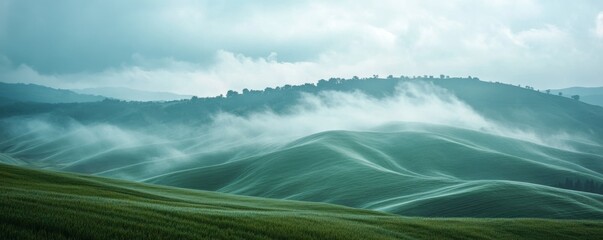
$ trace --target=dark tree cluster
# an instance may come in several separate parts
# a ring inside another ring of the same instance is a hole
[[[575,179],[575,180],[568,178],[566,178],[564,182],[557,183],[555,187],[567,189],[572,190],[588,192],[600,194],[603,194],[603,183],[601,183],[597,182],[592,179],[583,179],[585,180]]]

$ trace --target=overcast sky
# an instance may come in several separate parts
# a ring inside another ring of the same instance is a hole
[[[62,88],[79,88],[112,86],[210,96],[244,88],[262,89],[269,86],[315,82],[321,78],[381,75],[426,75],[477,76],[483,80],[528,85],[541,89],[577,86],[603,86],[603,0],[581,1],[552,0],[424,1],[255,1],[212,1],[56,0],[52,1],[0,0],[0,81],[33,83]]]

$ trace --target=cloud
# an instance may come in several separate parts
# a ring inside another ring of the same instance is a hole
[[[487,121],[468,106],[443,89],[430,84],[407,83],[399,86],[395,95],[384,99],[380,99],[369,96],[361,92],[348,93],[333,91],[322,92],[318,94],[304,94],[296,105],[292,106],[287,113],[277,114],[271,111],[259,112],[245,116],[223,113],[216,115],[213,122],[209,128],[221,132],[221,136],[233,135],[230,139],[257,139],[261,137],[263,141],[284,142],[315,133],[332,130],[371,131],[385,124],[400,122],[411,122],[435,124],[477,129],[489,128]]]
[[[0,50],[12,63],[12,67],[2,73],[2,81],[37,82],[56,87],[124,86],[146,90],[168,90],[184,94],[217,95],[229,89],[256,88],[316,81],[321,78],[381,75],[437,75],[441,73],[458,76],[474,75],[487,80],[549,88],[583,85],[591,86],[600,85],[598,78],[603,72],[597,64],[603,55],[603,46],[592,42],[592,32],[584,26],[592,26],[592,18],[603,5],[597,1],[588,1],[577,4],[543,1],[382,1],[378,4],[368,4],[362,1],[310,1],[278,2],[262,5],[228,1],[217,2],[180,0],[167,2],[107,1],[65,1],[58,4],[15,1],[5,4],[5,31],[0,31]],[[34,71],[40,80],[17,77],[25,71]],[[569,19],[567,12],[580,12]]]
[[[568,39],[569,35],[557,27],[552,25],[548,25],[542,28],[534,28],[514,33],[508,28],[503,30],[505,34],[509,37],[509,39],[512,43],[522,47],[538,47],[544,45],[551,45],[555,47],[559,46],[563,46],[563,41]]]
[[[309,82],[314,82],[318,79],[329,76],[316,71],[318,63],[304,62],[291,63],[278,61],[277,55],[272,53],[264,57],[253,58],[220,50],[215,55],[215,64],[205,67],[194,63],[179,61],[171,58],[159,59],[149,59],[139,54],[132,55],[136,65],[107,69],[101,72],[89,73],[56,74],[48,75],[40,73],[28,65],[12,66],[8,60],[4,61],[5,65],[0,67],[0,78],[5,82],[17,83],[24,82],[56,87],[66,89],[76,89],[94,87],[125,87],[150,91],[167,91],[185,94],[195,94],[201,96],[214,96],[226,93],[229,89],[241,90],[245,88],[260,89],[282,85],[283,83],[298,84]]]
[[[601,12],[597,15],[596,20],[596,30],[595,30],[598,37],[603,38],[603,12]]]
[[[385,98],[375,98],[358,91],[350,93],[333,91],[328,91],[317,94],[304,94],[296,105],[292,106],[287,113],[277,114],[271,111],[258,112],[245,116],[235,115],[228,113],[221,113],[215,116],[208,128],[217,136],[224,137],[223,142],[233,142],[233,139],[251,139],[255,142],[275,144],[286,142],[315,133],[333,130],[366,131],[398,131],[383,126],[390,124],[407,123],[419,123],[454,127],[468,129],[505,137],[513,138],[538,144],[566,149],[572,149],[563,143],[564,139],[576,138],[565,134],[561,128],[559,133],[542,137],[536,132],[529,130],[521,130],[488,119],[482,116],[468,105],[446,90],[430,83],[414,82],[406,82],[398,86],[393,96]],[[416,132],[421,128],[414,128]]]

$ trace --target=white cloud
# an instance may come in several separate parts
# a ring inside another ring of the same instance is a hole
[[[5,64],[2,71],[0,67],[0,78],[7,82],[17,83],[24,82],[56,87],[66,89],[76,89],[94,87],[126,87],[150,91],[167,91],[185,94],[196,94],[200,96],[213,96],[224,93],[231,89],[240,90],[244,88],[262,89],[266,87],[283,85],[284,83],[299,84],[316,81],[324,71],[316,71],[317,64],[309,62],[299,62],[293,63],[277,61],[276,54],[271,54],[265,57],[253,58],[225,51],[217,51],[215,65],[205,67],[191,63],[178,61],[173,59],[148,59],[138,55],[133,56],[137,65],[110,69],[97,73],[82,73],[45,75],[26,65],[22,65],[12,68]]]
[[[206,96],[224,93],[227,89],[260,88],[279,85],[314,82],[321,78],[381,75],[434,75],[443,74],[461,76],[473,75],[488,80],[531,85],[542,88],[552,88],[576,85],[599,85],[598,76],[603,75],[603,71],[597,64],[603,55],[603,47],[583,38],[590,33],[583,26],[592,24],[592,15],[580,14],[570,18],[559,11],[584,11],[575,4],[563,4],[529,0],[498,1],[405,1],[384,0],[375,5],[361,1],[305,1],[267,5],[178,1],[168,4],[149,4],[123,16],[121,27],[127,44],[118,39],[100,39],[118,46],[135,45],[132,56],[102,70],[50,74],[32,63],[0,72],[3,81],[22,82],[34,82],[55,87],[72,88],[102,86],[124,86],[146,90],[158,90]],[[598,14],[596,33],[603,36],[602,12]],[[95,55],[89,59],[106,59],[103,55]],[[587,9],[597,9],[597,3],[583,3],[593,5]],[[110,32],[117,36],[121,32]]]
[[[601,12],[597,15],[596,22],[596,33],[598,37],[603,38],[603,12]]]
[[[507,28],[503,30],[510,40],[515,44],[522,47],[536,47],[546,45],[554,45],[554,47],[562,46],[564,40],[568,38],[567,34],[556,26],[548,25],[542,28],[534,28],[522,31],[515,33],[511,32],[511,30]]]

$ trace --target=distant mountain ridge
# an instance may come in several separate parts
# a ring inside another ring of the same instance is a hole
[[[95,95],[99,95],[121,100],[132,101],[170,101],[175,100],[190,99],[193,95],[183,95],[167,92],[157,92],[145,91],[121,87],[100,87],[98,88],[72,89],[72,91],[82,94]]]
[[[95,102],[104,100],[107,97],[84,94],[80,94],[69,90],[60,89],[56,89],[40,85],[33,84],[9,83],[0,82],[0,103],[28,102],[43,103],[72,103]]]

